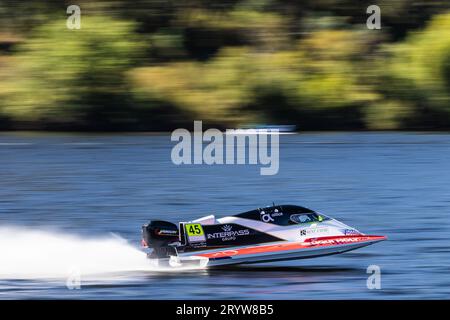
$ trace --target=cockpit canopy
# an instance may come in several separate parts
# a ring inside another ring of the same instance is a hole
[[[331,219],[321,214],[319,214],[310,209],[304,207],[292,205],[281,205],[279,206],[273,206],[254,210],[235,215],[237,217],[271,223],[283,226],[298,224],[318,222]]]

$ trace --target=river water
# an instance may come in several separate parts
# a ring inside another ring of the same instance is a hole
[[[169,135],[133,134],[119,135],[101,135],[0,133],[0,299],[93,299],[413,299],[450,298],[450,135],[442,133],[344,133],[309,133],[280,136],[280,167],[277,175],[261,177],[258,165],[173,165],[170,155],[173,144]],[[344,254],[314,259],[212,270],[186,270],[174,272],[155,270],[150,266],[139,246],[141,225],[151,219],[159,218],[176,222],[210,214],[228,215],[272,204],[300,204],[334,217],[366,233],[386,235],[390,240]],[[368,265],[380,266],[381,273],[381,289],[367,289]]]

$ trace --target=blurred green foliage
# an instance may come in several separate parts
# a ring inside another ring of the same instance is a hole
[[[103,17],[87,17],[83,19],[83,32],[67,32],[65,20],[57,20],[35,28],[27,40],[17,46],[17,52],[14,56],[14,64],[7,83],[10,88],[6,94],[3,110],[12,120],[85,125],[95,125],[94,121],[114,121],[113,117],[119,119],[127,112],[128,103],[127,98],[129,89],[123,74],[142,56],[143,47],[138,35],[134,34],[134,27],[132,23],[109,19]]]
[[[211,1],[191,0],[179,2],[158,0],[118,1],[81,1],[81,30],[69,30],[66,26],[66,6],[59,1],[33,1],[21,2],[6,0],[0,3],[0,129],[17,128],[99,130],[165,130],[190,123],[193,119],[203,120],[207,125],[223,127],[243,126],[253,123],[297,124],[300,130],[369,129],[450,129],[450,11],[446,2],[409,0],[380,1],[382,30],[368,30],[365,24],[368,1],[324,0],[223,0]]]

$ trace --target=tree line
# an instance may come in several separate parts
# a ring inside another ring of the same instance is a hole
[[[450,6],[442,1],[396,0],[377,1],[381,11],[381,30],[368,30],[366,25],[368,1],[332,0],[224,0],[206,1],[200,0],[78,1],[81,12],[81,29],[68,30],[66,9],[71,3],[53,0],[22,2],[5,0],[0,3],[0,130],[17,129],[61,130],[139,130],[162,131],[190,125],[193,120],[202,120],[205,125],[223,128],[250,126],[257,124],[296,124],[300,130],[446,130],[450,128]]]

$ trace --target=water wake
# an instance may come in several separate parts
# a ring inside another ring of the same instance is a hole
[[[130,244],[124,239],[112,234],[105,237],[88,237],[66,234],[60,231],[7,226],[9,227],[0,227],[0,279],[29,279],[52,278],[66,278],[78,274],[84,277],[95,277],[99,275],[137,271],[150,271],[151,267],[144,253]]]

